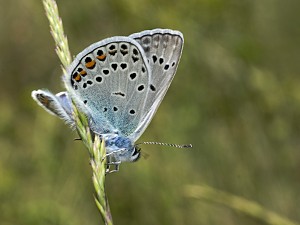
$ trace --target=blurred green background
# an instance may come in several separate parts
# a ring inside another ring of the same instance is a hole
[[[142,150],[151,156],[131,164],[122,164],[120,172],[108,175],[106,185],[112,213],[115,224],[170,224],[174,225],[187,224],[243,224],[247,225],[264,224],[262,221],[209,201],[192,199],[184,194],[185,185],[207,185],[256,202],[282,216],[300,222],[300,45],[300,1],[264,0],[187,0],[183,1],[161,0],[57,0],[72,54],[76,54],[92,43],[111,36],[124,35],[159,27],[179,30],[184,34],[185,44],[181,61],[175,78],[153,121],[140,141],[157,141],[173,143],[192,143],[194,147],[190,150],[181,150],[158,146],[144,146]],[[89,224],[103,224],[93,199],[93,189],[88,154],[83,144],[72,140],[77,137],[62,121],[48,114],[31,99],[31,90],[46,88],[54,92],[62,91],[60,62],[54,51],[54,42],[49,32],[49,27],[41,0],[0,0],[0,68],[1,72],[0,107],[0,224],[8,225],[23,224],[70,224],[74,225]]]

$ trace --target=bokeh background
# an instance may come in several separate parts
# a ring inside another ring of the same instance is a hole
[[[120,172],[108,175],[106,185],[112,213],[115,224],[213,224],[250,224],[266,224],[261,220],[208,200],[189,198],[184,191],[187,185],[206,185],[255,202],[279,215],[300,223],[300,19],[300,1],[286,0],[187,0],[183,1],[163,0],[57,0],[59,9],[69,41],[71,52],[75,55],[89,45],[104,38],[117,35],[128,35],[139,31],[160,27],[180,30],[184,34],[185,44],[181,61],[174,80],[153,121],[140,141],[157,141],[173,143],[193,143],[193,149],[182,150],[158,146],[144,146],[142,150],[151,156],[131,164],[122,164]],[[60,62],[54,51],[54,42],[49,32],[49,25],[40,0],[0,0],[0,68],[1,72],[0,107],[0,225],[58,224],[103,224],[94,202],[88,153],[83,144],[72,139],[78,137],[62,121],[48,114],[31,99],[31,90],[46,88],[54,92],[62,91]]]

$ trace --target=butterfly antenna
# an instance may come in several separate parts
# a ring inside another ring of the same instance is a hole
[[[141,143],[136,144],[138,145],[142,144],[155,145],[160,145],[172,147],[181,148],[192,148],[192,144],[185,144],[181,145],[177,144],[164,143],[158,142],[143,142]]]

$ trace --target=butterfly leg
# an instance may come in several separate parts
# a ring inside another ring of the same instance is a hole
[[[106,174],[112,173],[114,172],[118,172],[119,170],[119,166],[121,163],[121,161],[116,161],[118,162],[111,162],[106,164]],[[114,165],[114,169],[111,169],[111,165]]]
[[[118,172],[119,170],[119,168],[121,163],[120,159],[119,161],[111,161],[111,157],[109,157],[107,161],[109,161],[106,164],[106,170],[105,172],[106,174],[111,173]],[[114,166],[113,170],[112,168],[111,170],[111,166]]]
[[[119,166],[121,163],[121,161],[117,159],[116,159],[112,153],[120,152],[120,150],[116,151],[114,151],[110,153],[109,153],[106,155],[107,159],[106,165],[106,169],[105,173],[107,174],[115,172],[118,172],[119,170]],[[111,167],[114,166],[114,168]]]
[[[106,153],[106,154],[102,159],[101,161],[104,161],[105,158],[112,157],[110,156],[117,154],[115,153],[119,153],[127,150],[125,149],[118,149],[120,150],[116,150],[109,153]]]

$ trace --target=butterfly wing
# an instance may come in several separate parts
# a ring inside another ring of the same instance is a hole
[[[72,114],[72,108],[70,100],[67,93],[65,92],[61,92],[55,95],[48,91],[44,90],[38,90],[36,91],[32,91],[32,98],[43,108],[48,112],[53,115],[55,115],[62,119],[68,124],[71,126],[75,126],[74,121]]]
[[[140,123],[143,116],[140,112],[144,112],[147,96],[149,89],[151,73],[148,62],[145,61],[146,57],[142,48],[136,41],[131,38],[125,37],[113,37],[93,44],[77,55],[75,59],[67,71],[70,76],[65,82],[72,96],[79,108],[86,108],[92,121],[92,130],[96,133],[100,134],[113,133],[120,133],[127,137],[136,130]]]
[[[142,47],[144,51],[151,70],[151,77],[150,90],[147,96],[146,105],[143,112],[143,118],[141,122],[135,132],[130,135],[130,138],[135,141],[140,137],[149,124],[160,104],[168,89],[175,74],[181,55],[184,41],[183,36],[181,32],[167,29],[155,29],[133,34],[128,37],[135,39]]]

